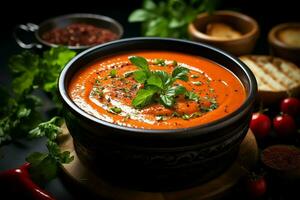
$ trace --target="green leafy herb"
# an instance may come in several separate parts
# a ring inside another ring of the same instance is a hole
[[[110,76],[111,78],[115,78],[117,74],[117,70],[116,69],[112,69],[110,72]]]
[[[191,115],[185,114],[183,114],[182,117],[182,119],[187,120],[191,118]]]
[[[187,1],[179,0],[164,0],[160,1],[148,0],[144,0],[143,3],[142,8],[136,10],[131,13],[128,19],[129,22],[138,22],[142,23],[142,34],[145,36],[172,37],[181,38],[187,38],[187,28],[188,24],[194,20],[198,14],[203,12],[207,12],[211,13],[215,8],[218,0],[191,0]]]
[[[9,66],[13,77],[12,84],[12,91],[10,94],[0,87],[0,145],[8,141],[22,136],[33,138],[46,136],[48,140],[47,145],[48,153],[44,153],[36,152],[27,157],[27,161],[31,163],[30,168],[31,175],[36,181],[41,182],[49,180],[56,176],[58,165],[70,162],[73,158],[68,151],[61,152],[55,141],[56,137],[61,131],[62,119],[56,116],[47,122],[41,123],[41,117],[38,113],[38,109],[41,101],[35,91],[39,88],[51,95],[55,101],[57,98],[57,81],[60,72],[70,59],[76,55],[75,52],[63,47],[57,47],[45,52],[41,55],[26,51],[20,54],[12,56],[9,61]],[[57,107],[61,104],[57,102]]]
[[[57,117],[54,117],[50,120],[46,122],[40,123],[36,128],[32,129],[29,133],[29,137],[32,138],[36,138],[45,136],[51,140],[55,140],[57,136],[57,135],[61,133],[61,128],[60,126],[62,125],[63,121],[61,118],[56,116]]]
[[[199,76],[195,74],[193,74],[189,77],[194,78],[198,78]]]
[[[59,164],[66,164],[72,162],[75,156],[71,156],[69,151],[67,151],[61,152],[61,151],[56,142],[49,140],[47,143],[47,148],[49,153],[34,152],[27,157],[25,160],[31,164],[29,169],[32,179],[38,183],[43,184],[53,179],[57,176],[58,168]]]
[[[133,56],[129,57],[130,62],[136,66],[141,70],[145,71],[146,72],[150,72],[148,63],[146,59],[142,57],[136,56]]]
[[[63,120],[59,117],[54,117],[50,120],[42,123],[38,125],[38,127],[30,131],[29,137],[34,138],[46,136],[48,138],[47,145],[48,153],[35,152],[29,155],[25,160],[31,164],[29,170],[32,177],[35,181],[42,184],[56,177],[59,164],[65,164],[71,162],[75,157],[71,156],[69,151],[61,152],[59,147],[55,141],[58,135],[62,133],[61,128],[62,123],[63,125]]]
[[[187,74],[189,73],[189,69],[186,68],[181,66],[177,66],[173,71],[172,73],[172,77],[174,80],[179,79],[179,80],[188,81],[188,77]]]
[[[147,89],[149,90],[144,89],[140,89],[137,93],[135,98],[133,99],[132,104],[135,108],[142,108],[150,104],[152,100],[153,95],[157,92],[156,91],[152,89]]]
[[[198,86],[202,85],[202,82],[198,81],[194,82],[192,82],[193,84]]]
[[[132,56],[128,59],[141,70],[134,71],[134,77],[137,82],[144,84],[144,89],[140,89],[137,93],[135,98],[133,99],[132,104],[135,108],[142,108],[148,105],[153,102],[159,102],[166,107],[172,107],[175,103],[175,99],[178,95],[182,95],[186,93],[186,88],[180,85],[175,86],[173,85],[176,80],[188,81],[188,77],[189,69],[181,66],[176,66],[171,75],[164,71],[158,70],[154,71],[150,71],[148,63],[145,58],[134,56]],[[192,101],[195,97],[191,99]]]
[[[166,66],[165,60],[163,59],[154,59],[153,61],[153,65],[154,64],[161,66]]]
[[[114,114],[118,114],[122,112],[122,109],[117,107],[111,107],[110,109],[109,107],[109,112],[113,113]]]
[[[192,100],[198,102],[199,100],[199,96],[195,93],[191,91],[187,91],[185,94],[185,96],[187,99]]]

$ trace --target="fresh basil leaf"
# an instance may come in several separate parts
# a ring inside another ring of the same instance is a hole
[[[145,81],[146,81],[148,77],[146,72],[142,70],[138,70],[134,72],[133,71],[134,77],[134,78],[137,82],[141,83],[145,83]]]
[[[182,95],[180,94],[185,94],[186,90],[186,88],[180,85],[179,86],[175,86],[175,96]]]
[[[146,71],[150,71],[149,68],[147,60],[145,58],[138,56],[130,56],[129,58],[130,62],[136,66],[140,69]]]
[[[144,0],[143,4],[143,8],[147,10],[152,10],[156,9],[157,6],[153,0]]]
[[[199,96],[195,93],[191,91],[186,91],[185,93],[185,97],[190,100],[192,100],[198,102],[199,100]]]
[[[188,77],[187,74],[189,73],[189,69],[186,68],[181,66],[178,66],[173,70],[172,75],[173,80],[180,79],[178,80],[188,81]]]
[[[182,86],[172,86],[174,87],[170,87],[166,90],[165,95],[175,97],[181,94],[184,94],[186,92],[186,88]]]
[[[135,98],[133,99],[132,104],[135,108],[142,108],[150,104],[152,100],[153,95],[157,92],[156,91],[151,89],[140,89],[137,93]]]
[[[163,89],[163,83],[160,77],[154,74],[152,74],[147,80],[147,85],[152,85],[157,87]]]
[[[130,15],[128,19],[129,22],[143,22],[147,20],[151,19],[155,16],[152,13],[146,10],[142,9],[138,9],[134,11],[130,14]]]
[[[160,96],[160,100],[162,104],[166,107],[172,107],[174,105],[175,101],[175,99],[173,95],[161,94]]]
[[[152,73],[157,75],[158,76],[159,76],[163,83],[164,87],[169,85],[171,83],[171,79],[170,75],[166,72],[165,71],[157,70],[158,71],[153,71]]]

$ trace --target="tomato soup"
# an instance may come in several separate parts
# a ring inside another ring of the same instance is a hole
[[[147,129],[170,129],[185,128],[205,124],[221,118],[238,109],[246,99],[246,91],[239,79],[233,73],[221,66],[211,61],[199,56],[190,55],[182,53],[165,51],[133,51],[131,52],[118,54],[103,58],[84,67],[74,75],[69,85],[68,90],[69,95],[76,105],[86,112],[102,120],[123,126]]]

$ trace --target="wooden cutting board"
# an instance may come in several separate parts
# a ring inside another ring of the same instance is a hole
[[[63,133],[58,140],[60,147],[63,151],[68,150],[74,156],[74,160],[69,164],[62,165],[63,172],[72,180],[89,190],[93,192],[100,197],[113,200],[208,200],[221,198],[223,196],[238,182],[240,178],[246,174],[246,169],[251,167],[257,162],[258,156],[258,147],[253,133],[249,130],[240,147],[239,155],[234,163],[220,176],[204,184],[191,188],[178,191],[168,192],[143,192],[126,189],[113,186],[102,180],[82,165],[75,152],[73,145],[73,140],[66,127],[64,127]]]

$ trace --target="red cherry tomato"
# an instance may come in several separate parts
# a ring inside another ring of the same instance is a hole
[[[281,112],[288,114],[292,116],[296,116],[300,114],[300,100],[296,98],[290,97],[291,98],[286,98],[281,102],[280,107]]]
[[[286,137],[291,135],[296,132],[296,125],[294,120],[291,116],[287,114],[282,114],[284,115],[280,115],[276,116],[273,120],[273,123],[274,129],[277,135],[281,137]]]
[[[265,137],[269,134],[271,127],[271,122],[270,118],[266,115],[261,113],[253,113],[251,122],[250,123],[250,128],[256,137],[260,139]]]
[[[250,179],[249,177],[246,181],[246,184],[248,195],[253,198],[257,198],[262,196],[266,193],[267,187],[267,185],[264,177],[263,176],[255,179]]]

